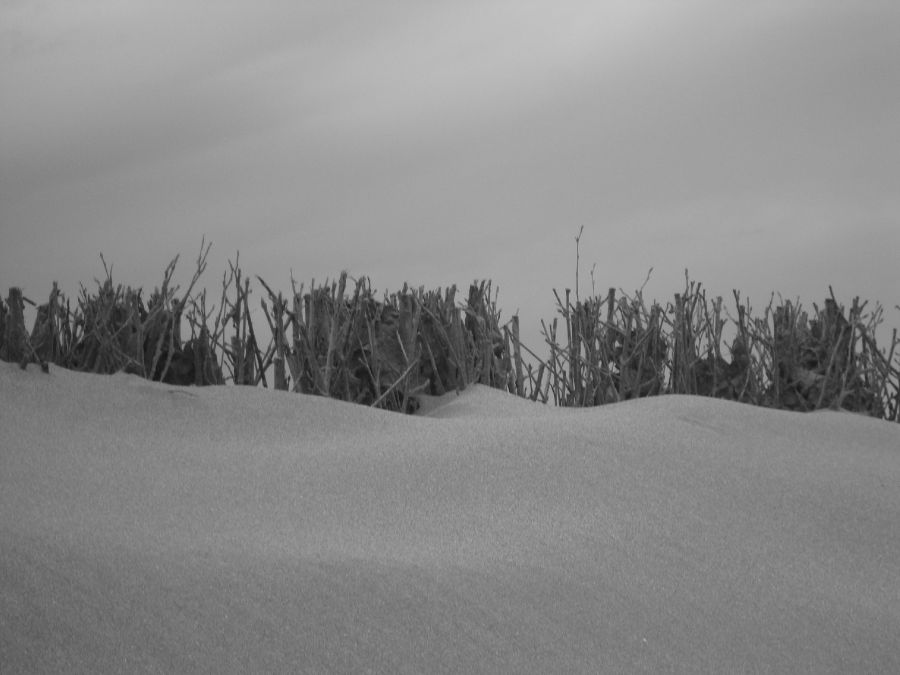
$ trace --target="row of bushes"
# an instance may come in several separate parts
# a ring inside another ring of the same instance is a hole
[[[879,349],[874,334],[884,315],[880,306],[869,310],[855,298],[848,310],[838,304],[832,291],[821,308],[772,298],[760,316],[734,291],[734,315],[720,297],[709,298],[702,286],[686,277],[684,289],[664,305],[610,289],[605,296],[556,295],[559,314],[549,323],[541,321],[545,355],[520,343],[518,315],[503,322],[490,281],[472,284],[465,299],[457,298],[457,287],[429,291],[408,287],[379,297],[366,278],[352,280],[343,272],[337,280],[304,287],[293,282],[288,297],[256,276],[265,294],[259,301],[269,337],[260,341],[251,310],[251,280],[243,275],[237,258],[223,277],[219,304],[207,305],[207,290],[194,291],[205,268],[210,246],[203,243],[191,282],[183,294],[171,283],[178,257],[165,270],[162,283],[145,302],[142,290],[114,284],[110,268],[92,292],[82,287],[74,305],[54,285],[47,302],[38,306],[32,331],[25,330],[24,304],[30,301],[14,288],[0,308],[0,359],[100,373],[128,372],[165,383],[202,385],[225,384],[257,385],[331,397],[392,410],[413,412],[421,393],[439,395],[478,382],[535,400],[562,406],[593,406],[632,398],[671,393],[703,395],[792,410],[839,408],[900,422],[900,343],[895,329],[887,350]]]

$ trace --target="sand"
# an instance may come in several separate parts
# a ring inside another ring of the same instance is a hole
[[[318,398],[244,387],[183,388],[151,383],[132,376],[92,376],[52,368],[50,374],[0,363],[0,673],[283,672],[311,673],[900,672],[900,425],[844,413],[797,414],[696,397],[661,397],[584,410],[548,408],[479,386],[425,402],[422,415],[408,417]]]

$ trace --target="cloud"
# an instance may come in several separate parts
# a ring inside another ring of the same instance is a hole
[[[18,44],[0,63],[0,223],[3,229],[2,274],[25,273],[9,246],[52,240],[60,255],[92,263],[100,247],[129,270],[136,241],[156,272],[179,247],[190,252],[205,231],[223,256],[240,247],[286,276],[291,265],[321,276],[346,267],[359,274],[380,272],[430,284],[416,274],[436,269],[435,278],[491,277],[508,286],[570,277],[570,240],[581,224],[587,226],[585,257],[605,265],[602,284],[639,285],[648,267],[669,259],[676,275],[696,259],[733,259],[731,239],[792,228],[791,241],[816,240],[818,249],[796,259],[792,278],[820,273],[821,247],[841,247],[839,232],[891,221],[900,156],[896,142],[900,112],[900,10],[891,3],[814,2],[725,4],[704,0],[674,3],[632,2],[569,3],[502,0],[495,2],[205,2],[198,0],[94,0],[58,2],[0,4],[0,25]],[[765,246],[747,245],[731,268],[762,269]]]

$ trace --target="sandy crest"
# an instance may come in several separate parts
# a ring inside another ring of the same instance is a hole
[[[839,413],[796,414],[695,397],[662,397],[585,410],[557,410],[478,386],[425,403],[423,416],[407,417],[318,398],[248,388],[182,388],[150,383],[131,376],[89,376],[54,368],[49,375],[0,363],[0,672],[307,672],[311,673],[646,672],[900,672],[900,425]]]

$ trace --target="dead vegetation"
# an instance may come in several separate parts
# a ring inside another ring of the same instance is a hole
[[[195,291],[211,248],[203,241],[189,286],[182,292],[172,282],[178,257],[165,268],[162,282],[145,302],[141,290],[114,284],[111,267],[103,260],[105,275],[91,292],[82,286],[73,306],[54,283],[47,302],[37,306],[33,330],[25,331],[24,305],[32,302],[14,287],[0,307],[0,359],[21,364],[36,363],[95,373],[125,372],[167,383],[198,386],[231,383],[320,395],[396,411],[415,412],[420,393],[439,395],[477,382],[543,403],[583,407],[660,394],[694,394],[798,411],[839,408],[900,422],[900,342],[894,329],[888,349],[879,349],[874,335],[883,318],[883,308],[853,299],[848,310],[839,304],[831,288],[822,307],[772,298],[759,316],[735,290],[732,310],[685,274],[685,287],[665,304],[645,301],[641,288],[630,296],[613,288],[582,300],[576,277],[576,292],[556,293],[558,316],[542,325],[544,357],[520,342],[518,315],[503,323],[491,281],[474,282],[461,300],[456,287],[428,291],[406,285],[398,292],[378,296],[367,278],[352,279],[344,272],[337,279],[306,287],[292,279],[289,296],[256,277],[265,294],[258,302],[268,328],[262,341],[253,322],[251,280],[242,273],[237,256],[223,277],[218,304],[207,304],[207,290]]]
[[[900,359],[897,354],[897,331],[893,330],[889,350],[879,349],[874,336],[884,314],[880,306],[867,313],[866,304],[855,297],[848,312],[838,304],[831,288],[822,308],[814,304],[811,313],[798,304],[772,297],[760,316],[754,316],[750,305],[734,290],[734,314],[729,313],[721,296],[710,299],[701,285],[686,278],[685,289],[666,305],[646,304],[640,292],[631,298],[610,288],[606,296],[572,302],[568,294],[557,304],[565,333],[556,318],[543,332],[551,353],[529,385],[539,400],[565,406],[588,406],[659,394],[690,394],[722,398],[762,406],[801,411],[842,409],[900,422]]]

